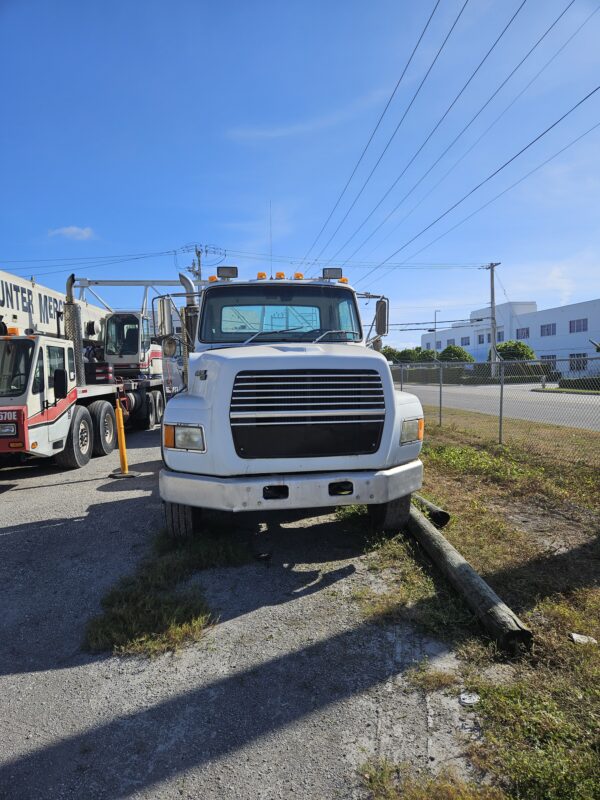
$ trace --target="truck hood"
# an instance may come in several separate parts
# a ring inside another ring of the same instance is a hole
[[[292,361],[298,360],[298,368],[300,368],[300,362],[309,364],[314,368],[322,363],[323,368],[332,368],[334,360],[338,368],[346,361],[351,360],[365,368],[388,370],[387,361],[382,354],[358,344],[304,343],[292,343],[286,344],[279,343],[275,344],[250,344],[245,346],[221,348],[190,355],[190,366],[202,362],[206,364],[214,362],[226,364],[235,360],[243,370],[251,363],[255,368],[263,359],[268,362],[264,368],[277,364],[276,368],[283,368],[279,362],[286,360],[286,367],[294,368]]]

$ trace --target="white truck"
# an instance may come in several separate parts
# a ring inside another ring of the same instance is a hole
[[[164,464],[159,481],[169,535],[176,537],[192,535],[202,508],[236,512],[325,508],[345,504],[367,504],[380,529],[399,529],[409,513],[411,493],[422,486],[422,464],[419,458],[423,435],[423,410],[417,397],[395,390],[387,359],[371,347],[361,325],[356,295],[338,269],[325,269],[321,279],[305,279],[298,272],[291,281],[278,272],[273,280],[260,273],[255,281],[236,281],[237,269],[228,267],[202,287],[198,298],[190,281],[186,319],[189,339],[195,337],[194,352],[187,354],[187,386],[167,405],[162,430],[162,455]],[[387,333],[387,300],[379,299],[375,321],[377,338]],[[166,340],[165,350],[174,345]]]
[[[54,456],[57,462],[67,468],[83,467],[93,455],[106,455],[114,450],[116,443],[116,426],[114,409],[119,398],[126,419],[142,428],[151,428],[162,419],[165,401],[161,347],[151,338],[149,317],[145,311],[111,311],[73,298],[77,279],[72,275],[67,282],[66,296],[6,272],[0,272],[0,456],[20,454],[39,457]]]

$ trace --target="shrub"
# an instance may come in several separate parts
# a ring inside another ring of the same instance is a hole
[[[439,360],[444,361],[471,363],[475,362],[475,358],[463,348],[456,345],[449,345],[439,354]]]
[[[563,378],[559,380],[559,387],[569,389],[583,389],[600,391],[600,375],[596,376],[584,377],[571,379]]]

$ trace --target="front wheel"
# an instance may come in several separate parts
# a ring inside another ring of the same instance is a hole
[[[79,405],[74,405],[71,423],[64,450],[56,455],[56,462],[60,465],[69,469],[76,469],[85,466],[90,460],[93,450],[94,438],[92,418],[87,408]]]
[[[172,539],[185,539],[193,536],[197,528],[200,516],[200,509],[191,506],[165,501],[164,505],[166,526],[168,536]]]
[[[368,505],[368,509],[374,528],[389,533],[398,533],[406,524],[410,515],[411,497],[411,493],[382,504],[376,504]]]

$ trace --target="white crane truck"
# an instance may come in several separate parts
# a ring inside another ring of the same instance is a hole
[[[68,468],[78,468],[88,463],[92,455],[108,455],[116,446],[116,426],[114,409],[119,398],[126,419],[142,428],[152,428],[163,416],[165,400],[161,346],[151,339],[149,318],[146,312],[117,312],[74,299],[73,292],[77,279],[71,275],[67,283],[66,296],[9,273],[0,272],[0,456],[20,454],[39,457],[54,457],[59,464]],[[80,279],[86,286],[111,283]]]
[[[379,298],[374,323],[377,336],[371,341],[362,330],[356,294],[336,267],[323,270],[323,279],[306,279],[298,272],[291,281],[279,272],[273,280],[260,272],[256,281],[237,281],[237,268],[220,269],[196,296],[190,280],[185,320],[189,342],[194,337],[194,352],[185,352],[187,385],[166,407],[162,431],[163,468],[159,479],[168,532],[173,537],[190,536],[197,527],[202,508],[236,512],[325,508],[345,504],[366,504],[381,530],[399,529],[409,515],[411,494],[422,486],[422,464],[419,458],[423,435],[423,410],[416,396],[395,390],[387,359],[369,345],[387,332],[388,300]],[[165,351],[174,346],[173,341],[165,340]]]

